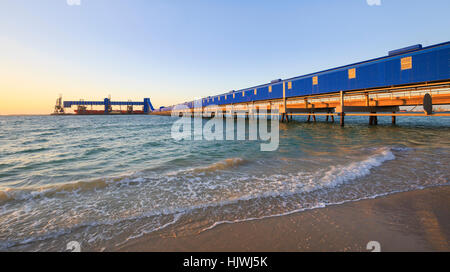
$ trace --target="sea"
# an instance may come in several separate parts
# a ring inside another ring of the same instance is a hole
[[[450,117],[397,117],[397,125],[391,125],[391,117],[380,117],[378,126],[368,126],[368,117],[347,117],[345,128],[337,123],[326,123],[323,117],[318,117],[318,123],[306,123],[303,117],[295,118],[294,122],[279,124],[279,148],[269,152],[260,151],[263,140],[180,140],[172,138],[171,129],[178,118],[152,115],[119,115],[115,116],[0,116],[0,251],[66,251],[74,241],[85,251],[113,251],[144,236],[175,237],[194,235],[208,231],[220,225],[279,216],[404,192],[450,184]]]

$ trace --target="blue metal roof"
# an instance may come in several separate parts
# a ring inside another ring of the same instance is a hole
[[[290,82],[286,88],[286,97],[296,97],[314,94],[332,93],[333,92],[377,88],[375,87],[394,86],[424,82],[428,82],[446,80],[450,79],[450,41],[422,48],[418,45],[408,47],[391,51],[391,55],[381,57],[329,69],[283,80],[275,80],[270,83],[268,83],[239,90],[202,98],[204,106],[217,104],[221,105],[283,98],[283,82]],[[403,68],[403,62],[408,56],[410,68]],[[184,102],[184,105],[192,106],[193,102]],[[353,70],[353,77],[350,77],[350,70]],[[226,98],[218,100],[217,97],[222,98]]]
[[[432,49],[437,47],[450,45],[450,41],[442,43],[433,45],[417,50],[411,52],[411,51],[406,52],[395,55],[389,56],[385,56],[367,60],[333,68],[320,71],[295,77],[290,78],[282,80],[282,82],[285,81],[289,81],[321,74],[332,71],[351,67],[352,66],[360,65],[392,58],[396,58],[402,55],[410,54],[414,53],[414,54]],[[267,83],[263,84],[238,90],[237,92],[240,92],[268,86],[272,85],[274,83]],[[225,93],[219,95],[218,96],[227,94]]]

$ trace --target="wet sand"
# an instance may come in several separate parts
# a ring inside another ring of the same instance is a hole
[[[160,251],[164,252],[193,251],[236,251],[240,252],[253,251],[365,251],[368,241],[379,241],[382,251],[450,251],[450,186],[441,186],[420,190],[395,194],[379,198],[354,202],[301,212],[289,215],[231,224],[225,224],[219,225],[214,228],[194,235],[178,237],[175,232],[172,237],[163,237],[156,234],[151,234],[131,241],[116,250],[123,251]]]

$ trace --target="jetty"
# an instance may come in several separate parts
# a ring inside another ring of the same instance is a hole
[[[394,125],[398,116],[430,116],[435,117],[450,116],[448,111],[436,110],[436,106],[450,105],[450,41],[425,47],[419,44],[391,51],[385,56],[288,79],[277,79],[261,85],[202,98],[198,101],[191,101],[176,105],[168,106],[153,110],[150,114],[161,115],[188,115],[213,116],[219,114],[226,116],[243,117],[267,115],[275,116],[283,122],[290,122],[294,116],[307,116],[307,122],[317,122],[316,116],[326,116],[326,122],[338,120],[343,127],[347,116],[368,116],[370,125],[378,125],[378,116],[391,116]],[[404,110],[403,106],[409,106],[410,110]]]

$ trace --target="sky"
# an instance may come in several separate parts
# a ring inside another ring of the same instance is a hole
[[[386,55],[388,51],[419,43],[425,46],[450,41],[450,0],[316,0],[312,1],[218,0],[200,1],[188,0],[0,0],[0,114],[47,114],[53,111],[56,99],[61,93],[64,100],[102,100],[109,95],[115,100],[142,100],[148,96],[155,107],[166,106],[203,97],[262,84],[278,78],[288,78]]]

